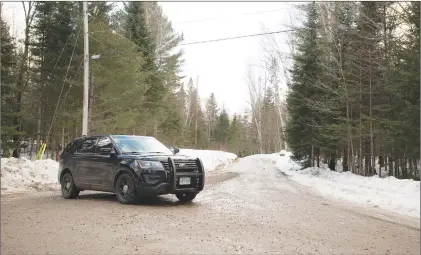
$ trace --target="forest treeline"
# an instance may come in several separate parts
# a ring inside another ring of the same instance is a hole
[[[89,19],[90,86],[89,97],[89,134],[110,133],[145,135],[154,136],[167,145],[203,149],[218,149],[231,151],[240,155],[248,155],[258,152],[256,129],[249,114],[229,116],[226,110],[219,106],[213,93],[202,107],[192,77],[186,85],[181,74],[184,53],[178,47],[183,41],[183,36],[175,30],[157,2],[124,2],[124,8],[118,8],[114,3],[104,2],[88,2]],[[47,151],[57,152],[70,140],[81,135],[83,91],[83,15],[81,2],[25,2],[25,25],[24,38],[19,42],[10,35],[9,24],[1,19],[2,83],[1,97],[2,117],[2,140],[3,156],[9,156],[15,148],[22,146],[32,151],[41,145],[40,141],[47,141]],[[266,153],[281,149],[281,128],[276,131],[267,128],[265,143],[259,143]],[[268,114],[275,113],[275,92],[266,96],[265,101],[260,107]],[[196,119],[197,123],[197,141],[195,141]]]
[[[190,148],[227,150],[241,156],[259,153],[273,153],[288,148],[305,167],[326,164],[333,170],[338,168],[337,161],[342,165],[343,170],[367,176],[376,174],[375,165],[397,178],[419,178],[420,150],[419,146],[420,90],[419,55],[419,2],[313,2],[299,6],[305,19],[300,27],[294,27],[291,45],[291,66],[287,64],[279,49],[265,51],[264,73],[251,68],[247,74],[249,111],[229,116],[224,108],[218,105],[214,93],[202,101],[197,92],[195,78],[182,77],[184,58],[180,45],[183,41],[183,34],[175,30],[157,2],[124,2],[123,9],[111,2],[89,2],[89,48],[90,56],[89,133],[116,133],[154,136],[169,146]],[[1,18],[1,139],[4,156],[9,156],[15,148],[23,147],[37,149],[42,141],[46,141],[48,151],[57,152],[72,138],[81,136],[83,89],[83,17],[81,2],[24,2],[25,28],[23,39],[19,42],[11,36],[9,24]],[[288,90],[282,90],[282,77],[286,78]],[[197,142],[195,137],[197,119]]]
[[[328,164],[333,171],[337,160],[341,157],[343,170],[366,176],[377,175],[375,170],[377,163],[390,177],[419,179],[420,141],[420,2],[376,2],[335,2],[311,3],[304,6],[305,18],[304,25],[295,33],[294,41],[293,66],[291,70],[290,90],[287,100],[289,119],[286,128],[286,139],[296,159],[302,160],[304,167],[317,166],[322,163]]]

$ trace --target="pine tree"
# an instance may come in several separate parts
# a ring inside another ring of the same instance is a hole
[[[66,88],[69,84],[78,67],[78,63],[82,60],[83,40],[81,17],[81,13],[78,5],[71,2],[38,2],[37,11],[35,15],[33,28],[31,32],[31,52],[34,59],[32,67],[32,75],[31,79],[33,82],[30,92],[31,97],[35,100],[26,106],[28,112],[37,118],[26,120],[32,124],[32,133],[37,134],[37,140],[52,139],[56,141],[47,141],[49,147],[57,145],[58,139],[53,139],[57,133],[61,133],[62,129],[66,126],[66,119],[73,118],[72,114],[65,113],[69,102],[76,102],[80,97],[75,97],[69,96],[66,100],[66,102],[59,113],[57,105],[61,105],[65,97]],[[81,117],[75,121],[81,122]]]
[[[146,71],[148,74],[146,81],[148,87],[145,94],[145,99],[144,106],[147,111],[145,111],[146,116],[152,120],[153,132],[148,133],[157,136],[159,121],[165,113],[163,106],[165,98],[168,92],[168,88],[164,86],[164,82],[162,77],[158,72],[156,64],[156,59],[155,52],[156,46],[149,30],[146,12],[146,4],[143,2],[128,2],[125,6],[126,15],[125,28],[129,38],[137,45],[145,60],[144,64],[142,66],[142,70]]]
[[[224,108],[223,107],[220,114],[219,114],[216,126],[216,131],[215,135],[216,141],[218,145],[218,149],[224,149],[226,148],[229,136],[229,131],[230,125],[229,118],[228,114]]]
[[[9,27],[3,19],[0,19],[1,61],[1,143],[2,141],[1,147],[3,151],[3,156],[7,157],[10,156],[10,149],[14,148],[14,144],[10,142],[17,133],[15,124],[13,126],[13,120],[16,110],[14,109],[15,105],[15,98],[14,100],[16,86],[15,82],[16,66],[17,63],[15,51],[15,45],[9,31]]]
[[[207,129],[207,146],[211,148],[211,147],[215,146],[213,144],[215,140],[215,129],[216,123],[218,116],[218,111],[219,111],[218,107],[214,93],[211,93],[210,97],[209,98],[206,103],[205,110],[206,121]]]
[[[238,155],[243,153],[243,145],[241,137],[242,139],[243,128],[238,116],[234,115],[229,128],[228,138],[227,143],[228,141],[228,150]]]
[[[314,150],[316,143],[315,138],[317,135],[317,111],[314,110],[314,101],[318,100],[318,90],[315,84],[320,83],[321,77],[320,77],[322,68],[320,63],[321,57],[321,51],[319,47],[319,41],[317,31],[317,15],[314,3],[307,5],[307,18],[304,29],[298,33],[297,52],[294,56],[294,65],[291,71],[292,77],[291,91],[287,98],[287,102],[289,114],[289,120],[286,127],[287,141],[289,145],[294,152],[294,158],[299,160],[306,159],[304,166],[313,166]]]

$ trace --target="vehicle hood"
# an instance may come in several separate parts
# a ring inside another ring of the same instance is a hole
[[[141,155],[131,154],[120,155],[120,158],[124,159],[128,159],[147,160],[162,161],[166,160],[170,157],[175,160],[195,160],[196,158],[184,155],[176,154],[177,155],[171,154],[157,154],[151,153],[153,154],[145,154]]]

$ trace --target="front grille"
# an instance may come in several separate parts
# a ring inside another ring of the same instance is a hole
[[[195,160],[185,160],[175,159],[174,161],[176,168],[177,172],[180,173],[186,172],[189,173],[198,172],[198,168]]]

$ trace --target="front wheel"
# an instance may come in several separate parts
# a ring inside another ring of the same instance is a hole
[[[134,182],[130,175],[129,175],[125,173],[119,176],[116,182],[115,188],[116,196],[120,203],[125,204],[131,204],[135,202],[138,198]]]
[[[177,193],[175,194],[178,199],[182,202],[189,202],[193,200],[195,199],[193,198],[195,198],[197,194],[192,192],[187,192],[189,193]]]
[[[61,179],[61,186],[62,196],[66,199],[72,199],[76,198],[79,194],[80,191],[76,186],[73,179],[72,175],[68,172],[69,173],[65,173]]]

